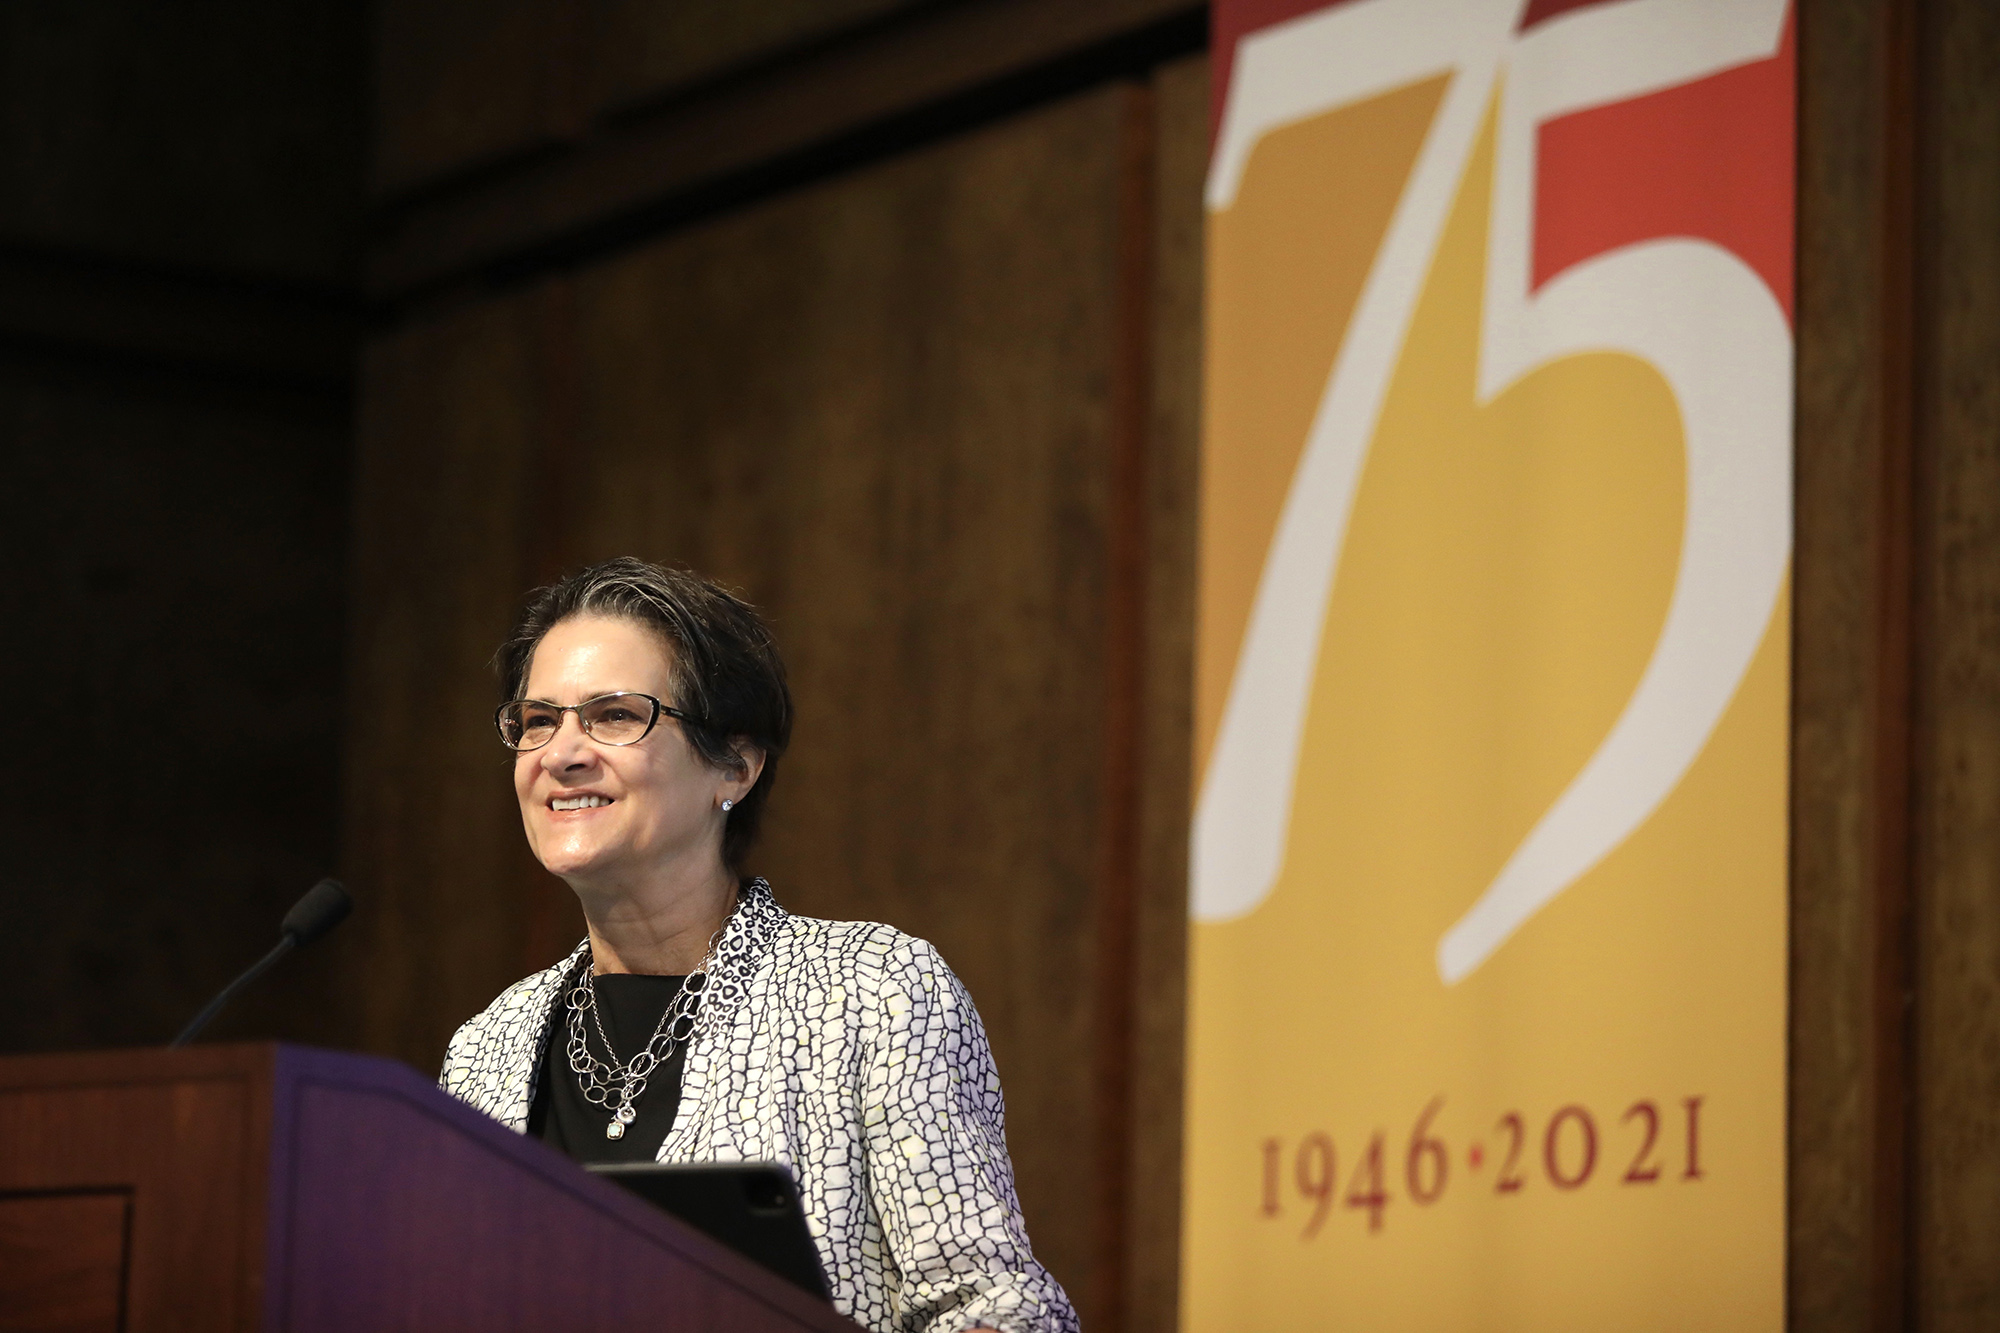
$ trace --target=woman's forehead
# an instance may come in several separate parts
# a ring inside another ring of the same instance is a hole
[[[537,645],[530,660],[525,692],[532,697],[546,697],[550,690],[567,687],[598,693],[619,690],[637,690],[665,697],[672,679],[672,649],[663,636],[649,627],[625,618],[590,615],[569,618],[555,625]]]

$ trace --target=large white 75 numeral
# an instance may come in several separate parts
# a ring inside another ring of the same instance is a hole
[[[1514,36],[1519,0],[1363,0],[1260,31],[1241,43],[1207,190],[1211,209],[1229,206],[1254,143],[1276,127],[1443,72],[1451,77],[1317,409],[1262,575],[1194,816],[1191,908],[1199,921],[1245,915],[1267,896],[1282,866],[1299,750],[1328,599],[1360,469],[1432,254],[1496,81],[1504,78],[1479,377],[1482,402],[1548,361],[1586,351],[1626,351],[1656,366],[1682,408],[1687,450],[1687,510],[1678,579],[1660,639],[1637,689],[1600,747],[1438,948],[1439,975],[1449,984],[1469,974],[1534,913],[1626,839],[1674,788],[1705,744],[1754,654],[1781,585],[1790,546],[1791,337],[1781,308],[1743,261],[1707,241],[1663,240],[1627,247],[1575,266],[1534,295],[1528,291],[1536,125],[1553,115],[1646,94],[1773,53],[1780,39],[1786,0],[1626,0],[1577,10]]]

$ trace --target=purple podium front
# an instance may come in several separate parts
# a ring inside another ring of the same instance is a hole
[[[369,1333],[373,1330],[718,1330],[853,1333],[857,1327],[824,1304],[651,1206],[445,1096],[418,1072],[390,1060],[266,1043],[0,1059],[0,1330],[283,1330],[287,1333]]]

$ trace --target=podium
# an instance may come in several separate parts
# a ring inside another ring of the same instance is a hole
[[[719,1330],[854,1333],[857,1327],[811,1296],[625,1191],[447,1097],[416,1071],[389,1060],[274,1044],[0,1058],[0,1331],[284,1330],[288,1333],[371,1333],[375,1330]]]

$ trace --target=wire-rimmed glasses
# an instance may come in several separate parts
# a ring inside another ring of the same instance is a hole
[[[663,714],[692,724],[700,721],[648,694],[618,690],[568,706],[524,698],[504,703],[496,710],[495,721],[502,742],[515,751],[530,751],[546,745],[560,730],[564,713],[575,712],[585,734],[606,745],[625,746],[636,743],[649,734]]]

